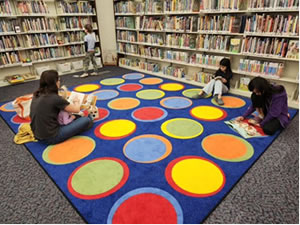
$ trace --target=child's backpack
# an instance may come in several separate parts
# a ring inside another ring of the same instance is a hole
[[[31,94],[29,95],[21,96],[15,99],[12,104],[18,116],[24,119],[30,120],[30,107],[33,95]]]

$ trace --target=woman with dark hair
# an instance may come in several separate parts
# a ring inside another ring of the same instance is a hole
[[[228,92],[230,88],[230,80],[232,77],[232,73],[230,60],[227,58],[223,58],[220,62],[220,67],[216,72],[214,78],[207,83],[204,88],[200,92],[200,93],[192,97],[195,99],[205,98],[208,97],[213,91],[213,97],[217,104],[221,105],[225,105],[222,99],[222,94]]]
[[[248,121],[254,125],[261,126],[265,134],[269,135],[273,135],[275,132],[284,128],[287,126],[289,120],[288,105],[288,101],[287,94],[284,87],[280,85],[274,85],[270,84],[267,80],[261,77],[254,77],[248,85],[248,89],[252,92],[251,99],[252,103],[245,113],[241,116],[236,119],[240,121],[243,120],[248,116],[251,115],[254,111],[258,111],[258,116],[253,120]]]
[[[80,117],[73,121],[67,125],[60,125],[58,121],[58,115],[61,110],[64,110],[70,113],[76,113],[80,112],[80,108],[79,99],[74,99],[73,103],[70,103],[62,97],[58,95],[58,91],[60,87],[60,80],[57,71],[53,70],[49,70],[43,72],[40,79],[40,85],[38,90],[34,93],[30,109],[30,113],[31,123],[30,125],[36,139],[43,141],[49,144],[56,144],[62,142],[71,137],[89,129],[93,126],[93,121],[91,117]]]

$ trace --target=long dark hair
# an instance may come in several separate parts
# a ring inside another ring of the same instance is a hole
[[[42,73],[40,80],[40,84],[39,88],[34,94],[35,97],[39,97],[40,95],[44,95],[53,93],[58,94],[58,92],[57,81],[59,80],[59,76],[57,71],[55,70],[47,70]]]
[[[263,96],[268,97],[272,96],[273,94],[280,93],[285,90],[283,86],[281,85],[273,85],[269,83],[269,81],[262,77],[255,77],[249,82],[248,87],[249,91],[253,92],[254,88],[255,89],[261,93],[262,93]]]
[[[231,64],[229,59],[228,58],[224,58],[220,61],[220,65],[225,66],[226,66],[226,74],[228,75],[232,75]]]

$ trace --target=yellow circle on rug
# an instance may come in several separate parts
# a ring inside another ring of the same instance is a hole
[[[99,82],[103,85],[111,86],[113,85],[117,85],[121,84],[125,82],[125,80],[121,78],[107,78],[109,79],[105,79]]]
[[[184,191],[192,194],[206,196],[211,195],[218,191],[223,187],[224,183],[224,175],[220,168],[211,162],[205,159],[197,158],[188,158],[180,161],[175,164],[172,169],[171,176],[175,184]]]
[[[178,91],[184,89],[184,85],[177,83],[168,83],[160,85],[160,87],[162,90],[169,91]]]
[[[123,119],[117,119],[119,120],[115,120],[109,121],[103,124],[100,128],[100,134],[102,134],[104,136],[113,138],[122,137],[127,135],[133,132],[136,128],[136,124],[133,122],[129,120]]]
[[[74,88],[75,91],[80,92],[89,92],[94,91],[100,88],[101,86],[97,84],[83,84],[85,85],[80,85]]]
[[[171,137],[179,139],[189,139],[194,138],[200,135],[203,131],[203,126],[198,122],[194,120],[185,118],[177,118],[169,120],[168,120],[164,122],[161,126],[161,128],[162,132]]]
[[[59,165],[67,164],[75,162],[80,160],[86,157],[87,156],[94,150],[95,146],[95,142],[93,139],[86,136],[75,136],[61,143],[55,145],[51,145],[47,147],[44,151],[42,156],[44,160],[45,161],[50,164]]]
[[[221,119],[222,119],[227,115],[226,112],[216,107],[210,106],[198,106],[191,109],[190,114],[194,117],[201,120],[210,121],[215,121]]]
[[[159,78],[144,78],[145,79],[141,79],[139,82],[146,85],[154,85],[159,84],[163,82],[163,80]]]
[[[218,105],[214,99],[213,98],[211,102],[215,105],[216,105],[220,107],[229,108],[238,108],[242,107],[247,103],[242,99],[237,97],[229,96],[222,96],[222,99],[224,103],[224,105]]]
[[[138,99],[132,98],[119,98],[117,99],[112,100],[108,103],[108,107],[112,109],[119,110],[125,110],[132,109],[136,107],[140,104],[140,101]]]

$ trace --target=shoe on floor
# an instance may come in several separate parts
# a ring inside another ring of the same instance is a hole
[[[200,94],[197,94],[191,97],[191,98],[195,99],[199,99],[206,98],[208,96],[204,91]]]
[[[92,72],[91,75],[94,76],[98,75],[98,73],[94,72]]]
[[[216,96],[215,94],[214,99],[218,105],[224,105],[224,103],[222,99],[223,98],[218,98],[217,94]]]
[[[84,74],[80,75],[80,78],[88,77],[89,74],[87,73],[82,73]]]

